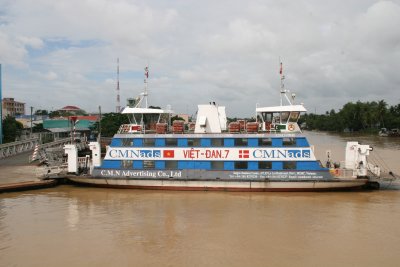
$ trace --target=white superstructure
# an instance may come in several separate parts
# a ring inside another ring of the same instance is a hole
[[[198,105],[197,117],[195,127],[195,133],[220,133],[226,130],[227,118],[226,119],[225,107],[210,103],[209,105]]]

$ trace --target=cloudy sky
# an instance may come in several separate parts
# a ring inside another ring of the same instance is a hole
[[[150,104],[164,107],[169,104],[178,113],[194,113],[198,104],[214,101],[227,107],[228,116],[246,117],[254,114],[255,106],[279,105],[279,57],[283,62],[286,88],[297,94],[296,102],[302,102],[310,112],[322,113],[333,108],[338,109],[348,102],[379,100],[383,99],[390,105],[400,104],[400,1],[348,0],[327,1],[313,0],[253,0],[249,1],[227,0],[148,0],[144,1],[122,0],[0,0],[0,61],[3,71],[3,97],[11,97],[37,109],[53,110],[68,105],[76,105],[90,112],[102,107],[103,112],[114,112],[116,104],[116,60],[120,58],[120,71],[121,105],[125,104],[126,98],[137,96],[143,89],[143,70],[146,65],[150,65],[149,98]]]

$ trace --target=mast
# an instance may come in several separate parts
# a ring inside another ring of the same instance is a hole
[[[283,75],[283,64],[281,60],[282,59],[279,59],[280,63],[280,72],[279,70],[280,78],[280,104],[282,107],[283,103],[283,98],[285,98],[291,106],[293,104],[288,97],[286,93],[289,93],[290,91],[286,89],[284,85],[285,75]],[[295,94],[292,94],[292,98],[294,101]]]
[[[143,94],[145,101],[145,108],[148,108],[148,103],[147,99],[148,93],[147,91],[148,87],[149,68],[148,65],[147,65],[144,70],[145,70],[144,77],[144,86],[145,86],[144,90],[144,94]]]
[[[148,82],[149,72],[149,68],[147,65],[144,69],[144,90],[135,101],[134,107],[137,108],[143,108],[143,101],[144,103],[144,108],[148,108],[148,102],[147,98],[148,94]]]
[[[280,78],[280,104],[282,107],[283,103],[283,96],[285,95],[285,91],[286,91],[284,88],[284,80],[285,78],[283,74],[283,64],[280,58],[279,57],[280,65],[280,72],[279,70]]]
[[[116,107],[116,113],[120,113],[121,112],[120,99],[120,94],[119,77],[119,58],[117,58],[117,85],[116,89],[117,93],[116,104],[117,104]]]

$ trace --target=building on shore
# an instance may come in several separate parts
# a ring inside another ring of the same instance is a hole
[[[24,115],[25,113],[25,103],[16,101],[15,102],[14,98],[3,98],[2,101],[2,119],[6,118],[4,117],[10,116],[14,117],[17,115]]]
[[[86,115],[87,113],[82,109],[76,106],[73,106],[69,105],[57,110],[60,116],[71,116],[82,115]]]
[[[36,125],[43,124],[43,121],[48,119],[50,117],[47,115],[16,115],[15,117],[16,121],[20,122],[23,126],[23,128],[27,129],[25,128],[35,127]]]
[[[53,133],[57,134],[57,137],[65,137],[69,136],[74,129],[72,119],[71,117],[63,118],[51,119],[43,120],[43,128]],[[87,136],[90,134],[93,127],[95,123],[99,120],[99,116],[76,116],[74,119],[76,120],[75,131],[81,134]]]

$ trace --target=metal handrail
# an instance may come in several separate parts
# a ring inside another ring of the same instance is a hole
[[[22,141],[10,142],[11,143],[0,144],[0,149],[6,148],[8,147],[15,146],[23,144],[26,144],[32,142],[37,142],[40,140],[37,138],[30,138],[32,139],[27,139]]]

